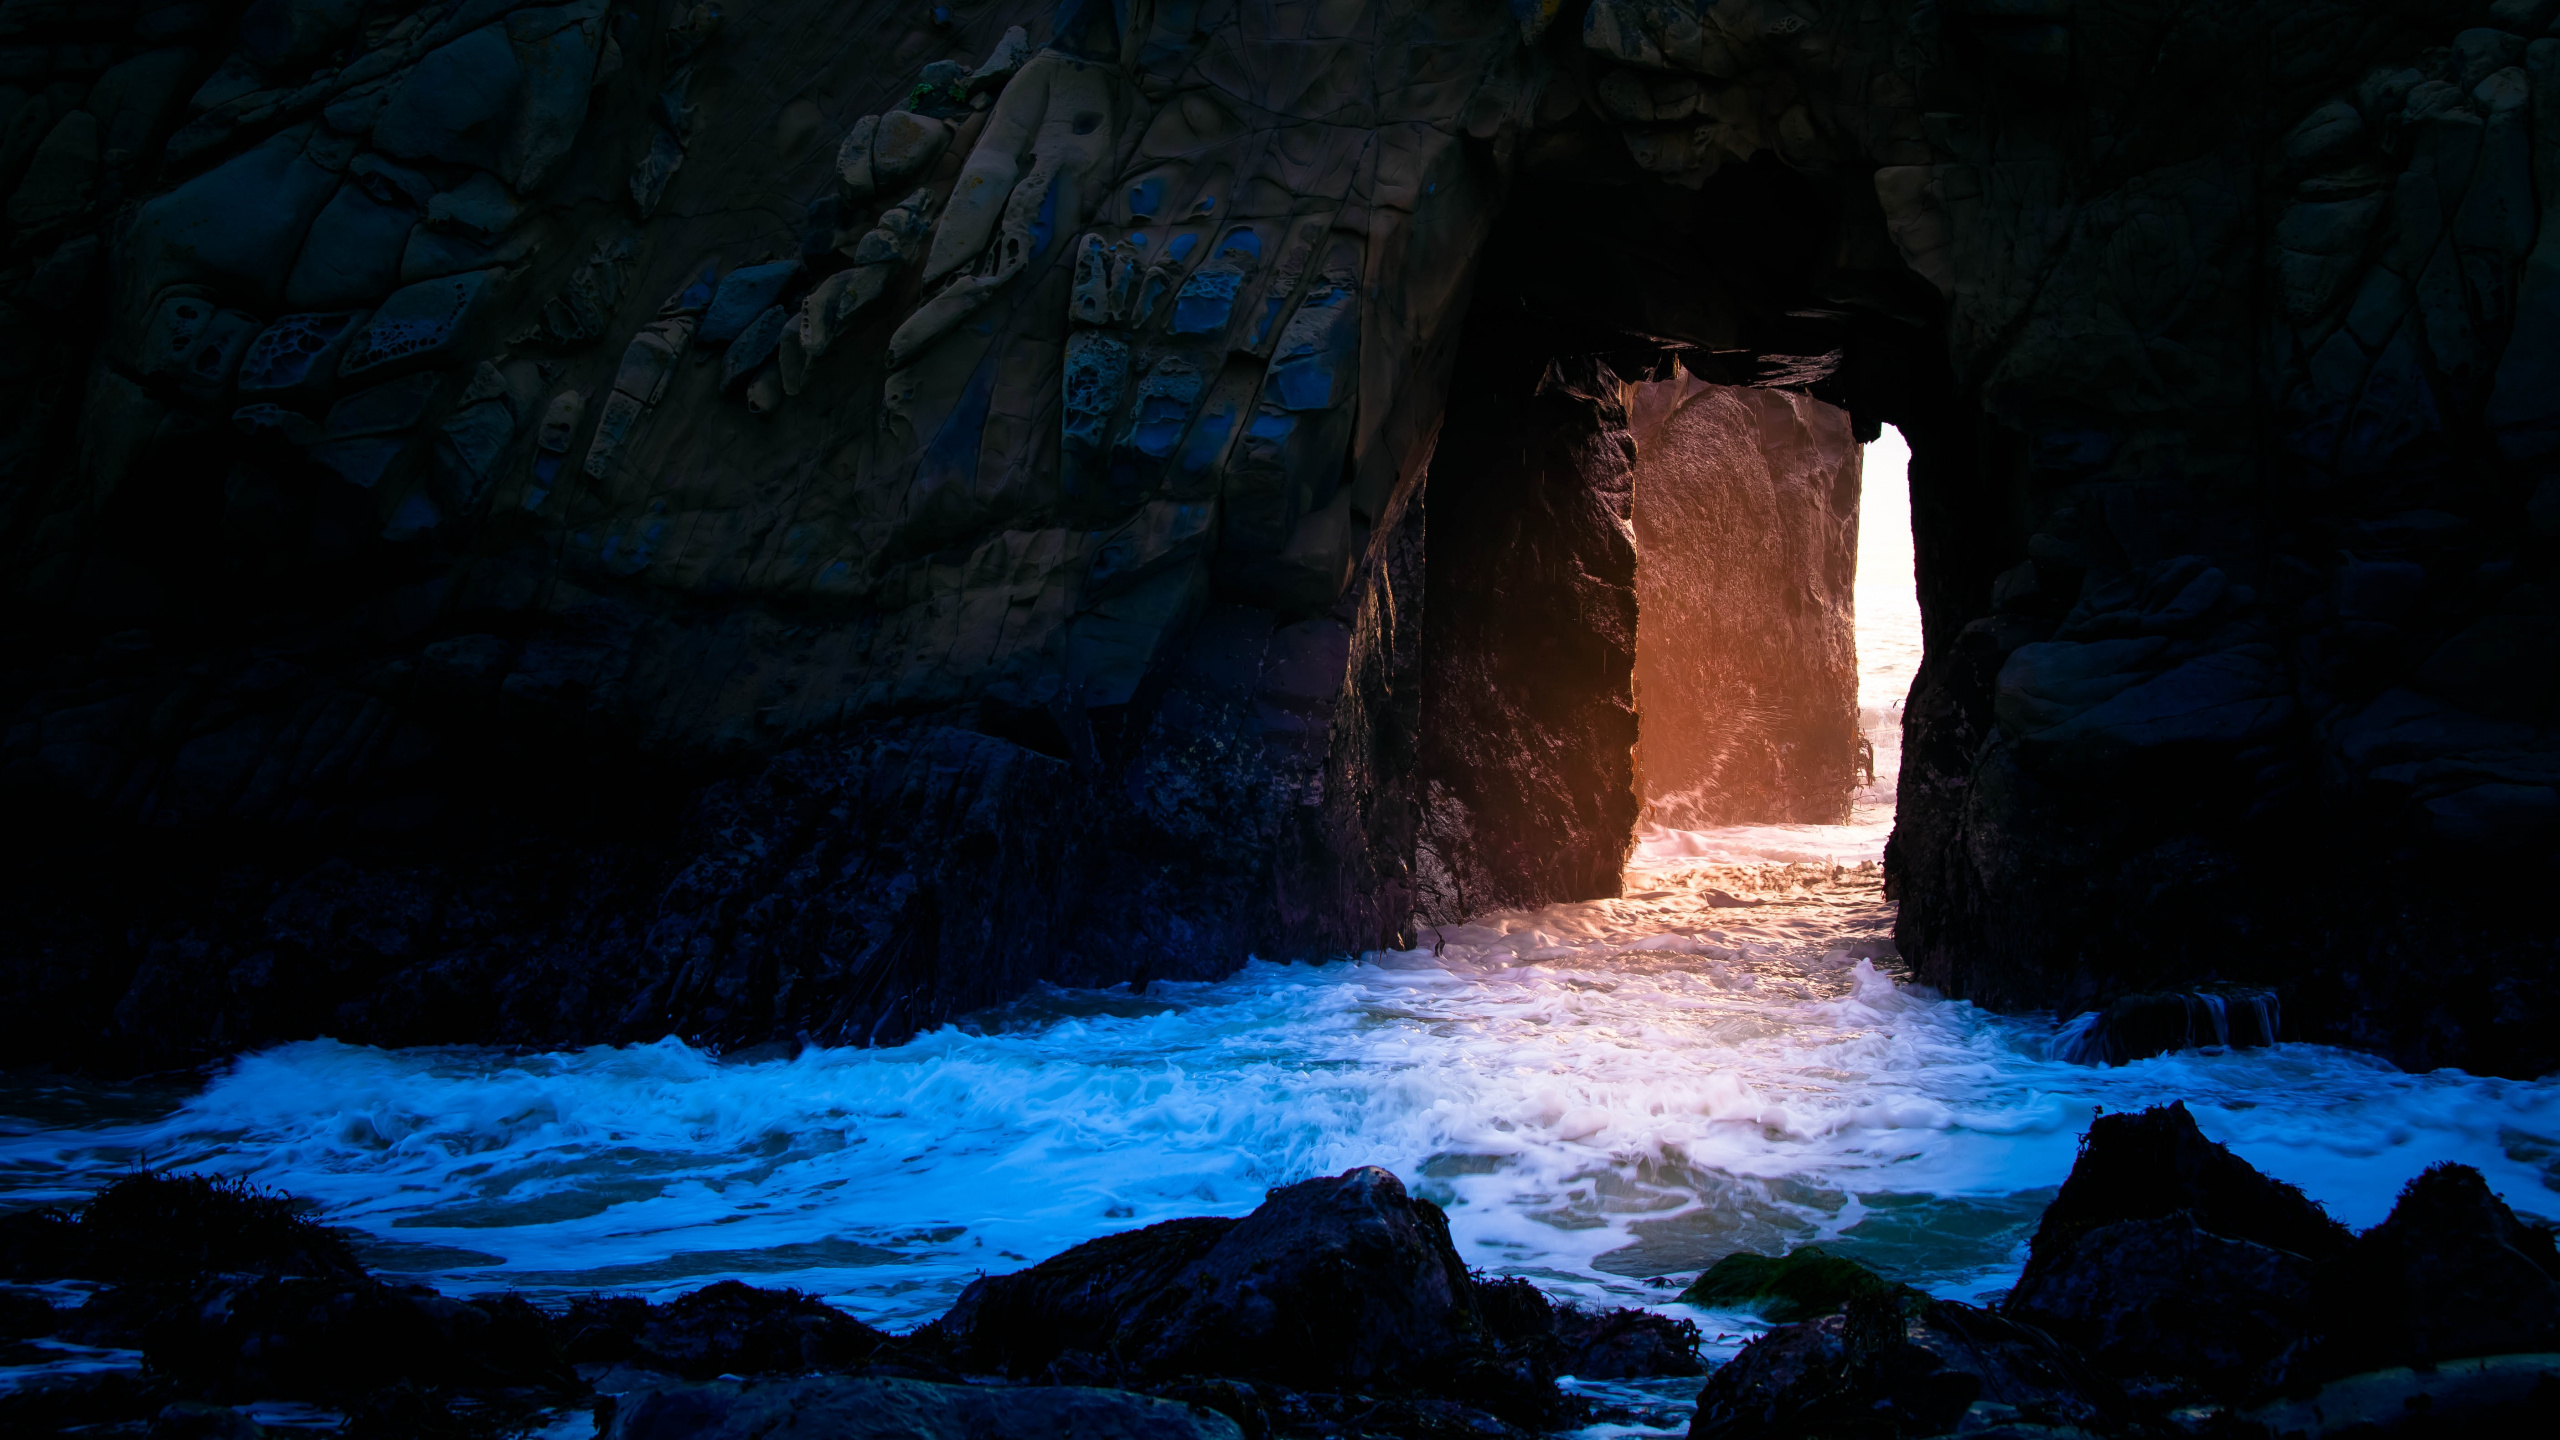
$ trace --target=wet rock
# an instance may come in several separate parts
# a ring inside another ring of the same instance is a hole
[[[1557,1373],[1585,1379],[1605,1379],[1700,1375],[1706,1368],[1697,1353],[1701,1338],[1696,1322],[1634,1309],[1590,1311],[1568,1306],[1556,1309],[1553,1322],[1555,1345],[1553,1364]]]
[[[633,1332],[630,1359],[639,1365],[702,1380],[725,1374],[745,1375],[846,1369],[872,1358],[889,1337],[843,1312],[798,1291],[760,1289],[725,1280],[658,1307]]]
[[[1746,1312],[1783,1324],[1840,1312],[1852,1298],[1890,1292],[1897,1288],[1866,1266],[1808,1245],[1779,1258],[1738,1252],[1717,1262],[1679,1295],[1679,1302],[1712,1310]]]
[[[1234,1422],[1213,1410],[1169,1400],[1105,1389],[1037,1386],[994,1389],[933,1384],[897,1378],[826,1378],[741,1384],[729,1382],[639,1390],[619,1397],[604,1440],[754,1440],[777,1433],[822,1435],[850,1440],[1099,1440],[1243,1440]]]
[[[2336,1374],[2390,1364],[2418,1365],[2501,1352],[2560,1351],[2560,1259],[2551,1232],[2523,1224],[2473,1168],[2451,1163],[2434,1166],[2409,1183],[2386,1221],[2363,1234],[2320,1269],[2311,1306],[2324,1336],[2315,1363],[2319,1373]]]
[[[2312,1263],[2297,1254],[2205,1232],[2186,1211],[2164,1217],[2116,1222],[2082,1233],[2063,1257],[2014,1290],[2002,1310],[2083,1348],[2098,1364],[2119,1374],[2177,1378],[2222,1395],[2250,1391],[2266,1366],[2303,1337],[2313,1321]]]
[[[242,398],[269,401],[320,398],[333,389],[339,357],[369,317],[368,311],[343,311],[331,313],[283,315],[257,334],[243,356],[236,380]]]
[[[1365,1168],[1281,1188],[1245,1220],[1182,1220],[1086,1244],[1030,1270],[974,1282],[940,1324],[955,1343],[1021,1367],[1071,1349],[1116,1355],[1140,1372],[1224,1374],[1316,1388],[1422,1374],[1462,1359],[1476,1325],[1471,1287],[1438,1208],[1411,1199],[1390,1172]]]
[[[2041,1331],[1979,1308],[1905,1292],[1853,1297],[1842,1315],[1782,1327],[1754,1341],[1708,1380],[1690,1431],[1695,1440],[1822,1434],[1916,1437],[2005,1426],[2114,1429],[2123,1410],[2122,1396],[2072,1352]]]
[[[583,1389],[558,1352],[544,1316],[519,1297],[503,1296],[463,1303],[421,1286],[395,1287],[371,1280],[225,1278],[196,1285],[143,1327],[146,1363],[191,1392],[234,1401],[282,1396],[331,1402],[376,1397],[405,1384],[471,1392],[527,1410],[573,1398]]]
[[[2560,1399],[2560,1354],[2524,1354],[2455,1361],[2418,1368],[2399,1367],[2337,1379],[2302,1397],[2283,1399],[2236,1416],[2235,1434],[2325,1440],[2329,1437],[2459,1437],[2533,1433],[2546,1423]]]
[[[771,307],[777,304],[801,269],[798,260],[786,260],[735,269],[722,277],[694,337],[705,345],[726,344],[737,339]]]
[[[2029,1258],[2013,1297],[2033,1294],[2047,1269],[2062,1264],[2082,1235],[2119,1221],[2160,1219],[2184,1210],[2201,1230],[2320,1262],[2339,1254],[2353,1236],[2293,1186],[2268,1178],[2222,1146],[2203,1137],[2181,1101],[2133,1114],[2101,1115],[2092,1123],[2072,1172],[2031,1238]]]
[[[26,1279],[86,1278],[119,1283],[176,1283],[210,1271],[276,1277],[357,1278],[363,1270],[337,1235],[304,1217],[294,1200],[215,1177],[144,1172],[111,1185],[73,1213],[49,1208],[0,1216],[0,1275]]]

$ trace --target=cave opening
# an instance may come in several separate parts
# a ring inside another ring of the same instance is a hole
[[[1608,171],[1597,149],[1534,157],[1484,245],[1424,486],[1427,554],[1415,792],[1415,916],[1425,926],[1488,911],[1620,894],[1624,868],[1666,837],[1731,826],[1856,826],[1870,831],[1857,856],[1880,859],[1894,818],[1901,707],[1921,668],[1923,582],[1934,579],[1943,651],[1983,573],[1990,492],[1963,482],[1975,436],[1969,408],[1928,339],[1940,299],[1885,239],[1873,194],[1758,161],[1726,167],[1693,190]],[[1884,465],[1887,551],[1860,574],[1867,460]],[[1876,675],[1864,673],[1860,590],[1879,621]]]

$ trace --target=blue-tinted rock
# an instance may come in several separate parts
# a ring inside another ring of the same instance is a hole
[[[446,419],[438,429],[434,449],[436,486],[450,513],[469,514],[484,500],[518,429],[517,418],[503,399],[491,398],[463,406]]]
[[[436,195],[427,206],[427,222],[436,228],[485,242],[512,229],[523,207],[514,192],[494,176],[477,171],[452,190]]]
[[[1188,279],[1176,296],[1171,325],[1173,332],[1179,334],[1218,335],[1225,331],[1242,276],[1232,271],[1204,271]]]
[[[363,0],[255,0],[241,17],[239,32],[241,50],[251,61],[272,74],[299,67],[321,58],[352,34],[364,7]]]
[[[769,307],[752,321],[731,345],[724,359],[723,389],[730,389],[746,381],[758,366],[776,353],[788,316],[780,305]]]
[[[605,0],[580,0],[572,4],[514,11],[506,19],[506,29],[523,73],[522,93],[513,124],[500,152],[499,173],[520,190],[537,189],[571,148],[584,121],[602,47]]]
[[[682,164],[685,152],[681,139],[661,127],[653,135],[649,151],[635,167],[629,181],[629,191],[638,215],[645,220],[653,213],[674,173]]]
[[[324,442],[328,436],[321,426],[302,413],[271,403],[261,403],[242,407],[233,414],[233,425],[243,433],[252,436],[274,436],[296,446],[309,446]]]
[[[256,336],[243,356],[238,376],[238,388],[243,397],[280,395],[325,389],[333,380],[341,351],[351,342],[368,313],[361,311],[283,315]]]
[[[423,212],[436,194],[435,182],[424,174],[370,152],[356,156],[347,167],[348,183],[362,186],[375,199],[387,205],[402,205]]]
[[[509,115],[522,81],[522,68],[501,24],[491,24],[470,32],[424,57],[384,105],[373,126],[373,142],[385,152],[406,159],[431,159],[483,167],[496,166]]]
[[[400,459],[409,446],[406,440],[368,438],[329,441],[311,448],[308,453],[313,461],[335,472],[349,483],[368,490],[375,487]]]
[[[328,434],[335,439],[400,432],[413,428],[432,402],[444,382],[439,374],[425,373],[406,376],[341,398],[329,411],[326,424]]]
[[[339,372],[344,379],[380,377],[453,359],[465,343],[496,272],[476,271],[410,285],[392,294],[380,306],[360,339],[349,347]]]
[[[209,400],[222,396],[230,387],[245,351],[262,326],[256,318],[234,310],[217,311],[206,323],[181,358],[175,373],[180,392],[193,398]]]
[[[401,256],[418,216],[412,209],[379,203],[362,186],[344,184],[314,221],[284,291],[283,303],[293,308],[313,310],[364,305],[398,287]]]
[[[797,259],[739,268],[721,279],[695,337],[698,343],[717,345],[737,340],[767,308],[778,304],[800,267]]]
[[[1268,402],[1290,411],[1329,409],[1355,380],[1359,306],[1356,287],[1322,285],[1307,296],[1284,328],[1274,354],[1264,394]]]
[[[199,281],[224,284],[252,304],[272,304],[281,295],[306,231],[339,186],[339,176],[305,154],[306,126],[280,135],[144,204],[135,220],[131,242],[136,290],[151,294],[178,283]]]

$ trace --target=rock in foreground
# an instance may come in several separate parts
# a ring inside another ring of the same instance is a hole
[[[710,1383],[649,1389],[620,1397],[603,1440],[817,1440],[1151,1440],[1243,1440],[1236,1422],[1207,1407],[1120,1391],[1078,1387],[991,1388],[928,1383],[904,1379],[825,1376],[794,1380]]]

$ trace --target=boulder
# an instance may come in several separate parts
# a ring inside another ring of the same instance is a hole
[[[115,1182],[73,1213],[47,1208],[0,1216],[0,1277],[47,1280],[77,1278],[120,1283],[174,1283],[206,1272],[351,1279],[363,1270],[337,1234],[305,1218],[297,1201],[224,1178],[145,1171]]]
[[[2560,1350],[2560,1261],[2551,1232],[2523,1224],[2471,1166],[2439,1163],[2409,1183],[2389,1216],[2323,1265],[2314,1281],[2312,1307],[2323,1335],[2316,1369],[2330,1375],[2394,1364],[2417,1365],[2495,1353]]]
[[[403,252],[419,216],[414,209],[377,200],[362,184],[350,183],[341,186],[311,225],[285,287],[282,303],[299,311],[368,305],[399,287]]]
[[[2051,1336],[1986,1310],[1902,1290],[1852,1298],[1843,1314],[1781,1327],[1755,1340],[1708,1380],[1690,1431],[1693,1440],[1739,1440],[1753,1436],[1839,1435],[1917,1437],[2011,1425],[2114,1429],[2124,1408],[2122,1394]]]
[[[221,283],[233,287],[252,304],[270,304],[280,295],[313,220],[339,188],[339,174],[304,152],[310,129],[297,126],[142,205],[126,244],[136,294],[150,296],[183,282]]]
[[[2016,1294],[2033,1294],[2048,1269],[2064,1264],[2082,1235],[2119,1221],[2162,1218],[2184,1210],[2202,1230],[2318,1261],[2340,1253],[2353,1235],[2293,1186],[2268,1178],[2199,1131],[2181,1101],[2133,1114],[2103,1115],[2094,1120],[2068,1179],[2038,1225]]]
[[[1261,1378],[1312,1389],[1394,1379],[1414,1380],[1461,1360],[1479,1334],[1471,1286],[1438,1207],[1411,1198],[1391,1172],[1364,1167],[1282,1188],[1244,1220],[1187,1219],[1089,1243],[1030,1270],[974,1282],[940,1324],[956,1343],[1017,1369],[1072,1349],[1111,1355],[1142,1374],[1199,1373]]]
[[[2099,1365],[2120,1374],[2189,1378],[2215,1394],[2247,1391],[2265,1367],[2301,1338],[2310,1326],[2313,1264],[2297,1254],[2202,1231],[2188,1211],[2162,1217],[2114,1222],[2083,1233],[2062,1256],[2012,1291],[2003,1311],[2083,1348]]]
[[[390,95],[373,125],[373,143],[385,153],[407,160],[434,160],[495,170],[522,81],[522,66],[507,39],[506,25],[493,23],[465,34],[425,56]]]
[[[1553,1320],[1555,1372],[1588,1380],[1702,1375],[1706,1369],[1697,1352],[1702,1337],[1695,1321],[1627,1308],[1593,1312],[1566,1305],[1555,1310]]]
[[[778,303],[801,268],[798,260],[785,260],[734,269],[722,277],[694,337],[702,344],[719,345],[736,340],[771,307]]]
[[[825,1436],[832,1440],[1243,1440],[1235,1421],[1205,1407],[1113,1390],[1063,1386],[988,1388],[938,1384],[899,1378],[831,1376],[787,1381],[715,1383],[642,1389],[619,1397],[603,1440],[762,1440],[769,1436]]]

